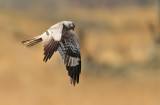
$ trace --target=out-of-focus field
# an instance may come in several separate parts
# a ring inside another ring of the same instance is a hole
[[[0,14],[0,69],[0,105],[160,105],[160,73],[159,56],[160,54],[159,45],[155,43],[158,23],[157,18],[156,9],[153,7],[138,8],[134,7],[123,8],[110,10],[104,9],[97,9],[89,10],[77,8],[71,10],[69,15],[65,10],[60,12],[55,19],[52,19],[43,17],[37,17],[28,13],[23,13],[19,11],[1,11]],[[52,59],[45,63],[42,61],[43,57],[43,47],[42,43],[28,49],[20,43],[21,41],[43,33],[48,28],[59,21],[66,19],[75,21],[76,27],[75,33],[79,34],[82,56],[82,72],[80,78],[80,83],[74,87],[69,82],[69,78],[58,52],[53,55]],[[154,31],[150,30],[150,25]]]

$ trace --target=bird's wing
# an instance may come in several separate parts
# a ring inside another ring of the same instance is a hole
[[[67,70],[68,70],[68,74],[71,78],[71,84],[72,82],[75,86],[76,82],[79,83],[79,76],[81,72],[81,59],[80,52],[79,43],[77,38],[75,34],[69,31],[64,35],[63,35],[62,39],[59,43],[59,45],[58,50],[60,54],[61,55]]]
[[[51,58],[54,52],[57,51],[59,44],[60,39],[61,41],[62,31],[63,27],[61,26],[55,26],[57,27],[52,26],[52,27],[47,30],[47,31],[42,34],[42,37],[44,45],[44,57],[43,61],[47,62],[47,60]]]

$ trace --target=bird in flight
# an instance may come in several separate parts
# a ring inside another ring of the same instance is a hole
[[[73,83],[74,87],[77,82],[78,85],[79,81],[79,76],[81,72],[81,59],[79,43],[77,38],[75,34],[69,30],[73,30],[73,32],[75,28],[75,24],[73,22],[69,21],[62,21],[52,26],[46,31],[42,34],[40,35],[27,40],[21,42],[28,47],[30,47],[35,45],[40,42],[43,42],[44,46],[44,57],[43,61],[46,62],[51,58],[55,51],[56,53],[57,49],[63,60],[69,75],[71,79],[71,84]]]

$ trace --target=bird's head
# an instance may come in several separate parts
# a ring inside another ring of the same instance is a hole
[[[63,21],[63,28],[65,28],[67,30],[73,30],[73,32],[75,28],[75,24],[73,22],[69,21]]]

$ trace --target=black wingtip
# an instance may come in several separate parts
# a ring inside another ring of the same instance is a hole
[[[47,62],[44,58],[43,61],[44,62],[46,63]]]
[[[73,84],[73,86],[74,86],[79,83],[79,79],[80,71],[81,71],[79,66],[80,66],[79,64],[78,66],[70,67],[72,66],[67,66],[66,70],[67,69],[68,70],[68,74],[71,78],[71,84]]]
[[[75,80],[71,78],[70,77],[71,86],[73,82],[73,86],[77,85],[76,84]]]

